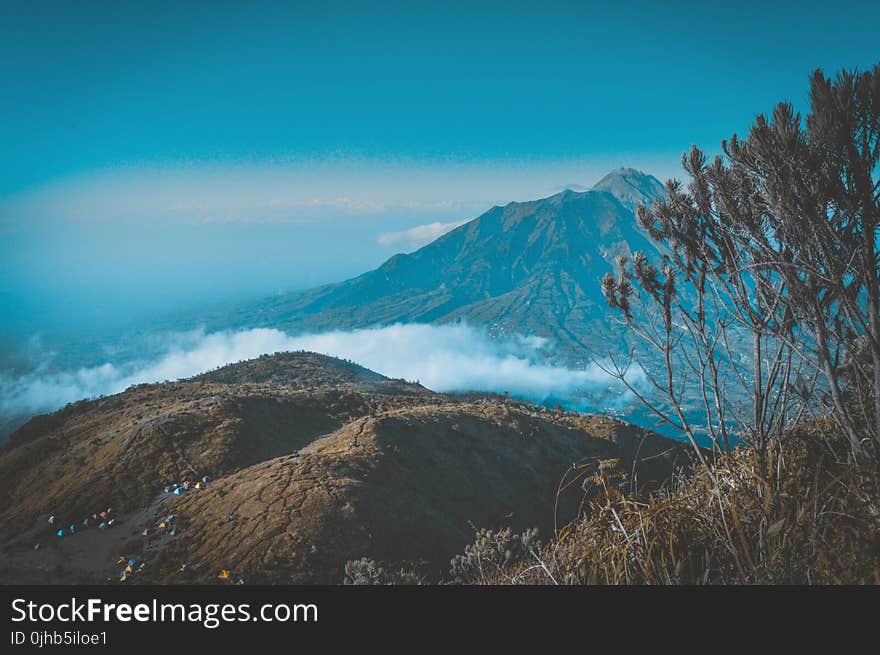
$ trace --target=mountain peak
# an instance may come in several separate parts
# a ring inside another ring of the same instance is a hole
[[[606,175],[594,186],[593,190],[607,192],[614,196],[618,201],[630,210],[635,210],[636,206],[640,204],[650,205],[655,199],[665,197],[666,193],[665,188],[661,182],[655,177],[633,168],[622,167],[614,170]]]

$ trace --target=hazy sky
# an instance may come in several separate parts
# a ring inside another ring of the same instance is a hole
[[[646,2],[325,2],[151,2],[3,2],[0,13],[0,338],[61,327],[108,325],[195,305],[269,294],[354,275],[498,203],[549,195],[566,186],[588,186],[611,168],[630,164],[663,178],[676,173],[679,154],[693,142],[709,149],[783,98],[802,106],[812,68],[868,67],[879,60],[880,3],[816,2]]]

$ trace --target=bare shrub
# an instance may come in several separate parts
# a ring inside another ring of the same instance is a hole
[[[465,547],[464,553],[453,557],[450,563],[450,574],[455,584],[498,584],[504,582],[504,572],[512,569],[527,562],[533,562],[542,547],[538,537],[537,529],[533,528],[520,533],[514,533],[509,527],[498,531],[484,528],[477,530],[474,542]]]
[[[346,562],[344,585],[416,585],[425,584],[425,580],[415,571],[402,568],[389,570],[383,565],[369,558],[363,558]]]
[[[562,584],[879,584],[880,576],[880,473],[875,466],[837,457],[835,450],[846,454],[849,442],[828,419],[789,433],[761,456],[756,450],[739,448],[712,464],[712,478],[702,468],[677,479],[671,487],[646,497],[620,493],[615,471],[601,470],[591,480],[595,494],[583,519],[567,527],[540,555],[548,571],[517,564],[498,575],[497,580],[546,585],[549,575]]]

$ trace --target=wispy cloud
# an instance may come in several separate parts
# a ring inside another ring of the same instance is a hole
[[[414,227],[403,231],[383,233],[376,240],[379,245],[388,248],[396,248],[403,247],[409,250],[416,249],[428,243],[467,222],[466,220],[447,222],[435,222]]]
[[[582,183],[568,185],[586,188],[615,166],[630,162],[621,159],[494,162],[478,161],[474,162],[340,159],[226,163],[195,162],[146,166],[127,166],[84,173],[15,195],[0,199],[0,223],[68,221],[81,222],[112,221],[265,222],[320,220],[342,215],[414,215],[413,220],[447,222],[454,218],[471,217],[495,204],[550,195],[562,180],[580,179]],[[650,160],[642,163],[647,170],[657,171],[657,162]]]
[[[560,185],[553,188],[552,191],[555,193],[561,192],[566,190],[570,190],[579,192],[588,191],[591,187],[578,183],[570,183],[568,184]]]
[[[208,333],[201,331],[168,334],[164,353],[148,361],[110,362],[68,371],[52,371],[47,366],[24,375],[0,375],[0,414],[11,415],[49,411],[79,399],[117,393],[134,384],[186,378],[225,364],[280,351],[307,350],[349,359],[390,377],[417,380],[434,391],[471,391],[504,392],[537,401],[554,398],[578,407],[586,392],[613,387],[613,381],[597,366],[572,369],[546,363],[549,342],[540,338],[514,335],[492,340],[483,330],[464,325],[399,324],[383,328],[327,332],[294,336],[275,329],[257,329]],[[615,398],[624,398],[623,389],[615,391]]]

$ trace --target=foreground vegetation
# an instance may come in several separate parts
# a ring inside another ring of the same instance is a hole
[[[446,583],[468,584],[880,584],[880,474],[876,466],[847,460],[848,438],[832,438],[833,427],[825,421],[791,431],[761,457],[752,449],[740,448],[712,462],[710,473],[697,466],[691,474],[679,474],[663,489],[649,493],[633,492],[616,459],[583,469],[580,477],[587,499],[580,518],[561,529],[548,545],[541,545],[534,530],[519,535],[509,530],[478,530],[474,543],[452,561]],[[412,584],[434,582],[412,570],[387,567],[361,559],[346,566],[348,584]]]
[[[565,528],[548,547],[471,580],[478,583],[648,584],[880,584],[880,476],[875,466],[849,462],[829,447],[828,425],[815,425],[812,430],[800,429],[770,448],[763,459],[750,449],[737,449],[731,456],[718,459],[712,466],[712,478],[700,467],[691,475],[677,478],[668,489],[645,497],[619,491],[617,469],[610,462],[588,477],[587,484],[601,491],[589,504],[583,519]],[[847,440],[841,437],[836,445],[846,453]]]

